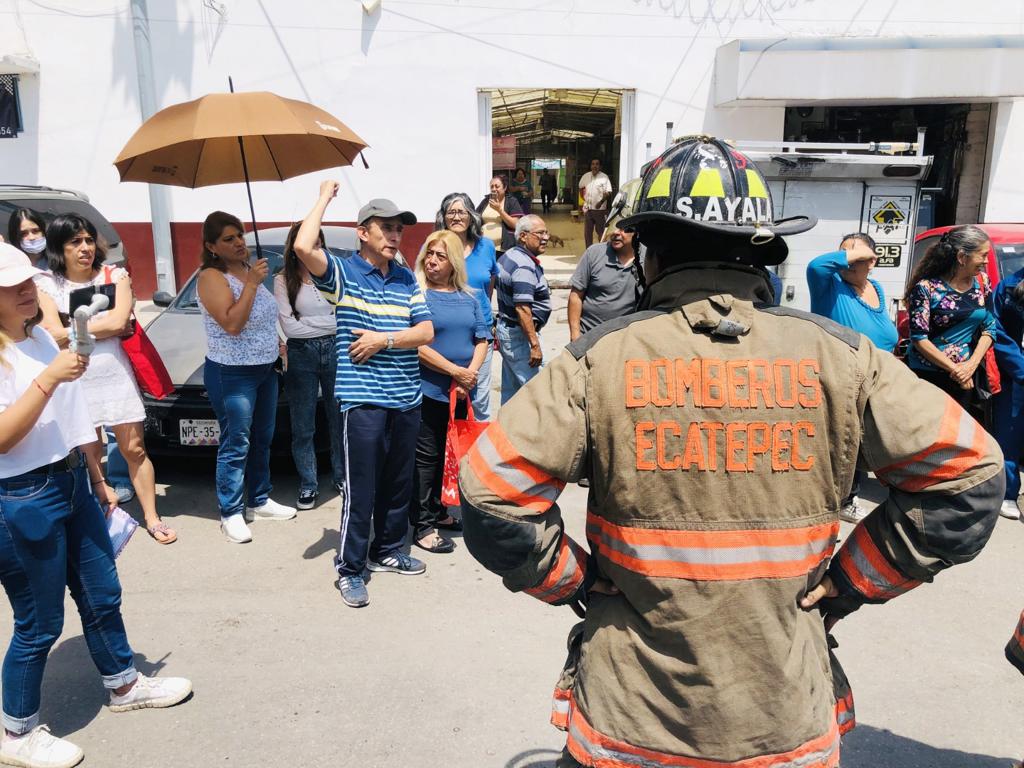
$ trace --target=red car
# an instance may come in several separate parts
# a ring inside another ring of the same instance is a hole
[[[977,224],[989,236],[992,246],[990,250],[986,271],[993,289],[1004,278],[1024,267],[1024,224],[1014,223],[1004,224]],[[916,236],[911,262],[907,272],[909,281],[917,261],[943,234],[954,227],[949,225],[924,231]],[[896,349],[897,356],[905,357],[908,343],[908,314],[901,301],[896,322],[900,340]]]

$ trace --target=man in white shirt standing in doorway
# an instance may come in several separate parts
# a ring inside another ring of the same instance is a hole
[[[612,185],[608,176],[601,171],[601,161],[595,157],[590,164],[590,170],[581,177],[579,184],[579,193],[583,200],[584,224],[584,235],[585,243],[588,248],[594,243],[596,230],[596,238],[599,242],[603,236],[608,209],[613,193]]]

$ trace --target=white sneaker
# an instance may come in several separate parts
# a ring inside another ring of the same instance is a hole
[[[266,502],[260,507],[246,507],[245,512],[246,521],[251,522],[256,519],[285,520],[291,519],[295,517],[297,513],[295,508],[282,505],[268,498]]]
[[[1021,518],[1021,512],[1017,502],[1013,500],[1008,499],[1003,501],[1000,510],[1000,515],[1005,518],[1016,520]]]
[[[841,520],[855,524],[858,523],[867,517],[868,513],[865,509],[858,504],[856,499],[854,499],[840,509],[839,516]]]
[[[84,754],[80,748],[68,741],[53,736],[45,725],[39,725],[17,738],[4,733],[3,741],[0,745],[0,764],[18,766],[25,768],[71,768],[83,760]]]
[[[135,684],[126,694],[119,696],[111,692],[109,705],[109,709],[115,713],[147,708],[163,708],[172,706],[184,700],[192,691],[192,683],[189,679],[174,677],[149,677],[139,674]]]
[[[230,542],[235,543],[246,543],[252,541],[252,534],[246,523],[243,514],[235,514],[221,521],[221,530]]]

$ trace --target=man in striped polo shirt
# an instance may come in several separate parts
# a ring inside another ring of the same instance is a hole
[[[412,490],[416,439],[419,432],[421,393],[417,347],[433,341],[433,321],[413,272],[395,262],[404,225],[416,224],[415,216],[385,199],[373,199],[359,210],[356,230],[361,243],[359,252],[345,258],[330,254],[316,246],[324,212],[339,190],[337,181],[322,182],[319,198],[296,235],[293,250],[310,272],[314,284],[336,308],[338,361],[334,394],[340,408],[346,479],[338,556],[335,560],[343,602],[352,607],[362,607],[370,602],[363,577],[363,570],[414,575],[425,572],[424,563],[401,552],[408,526],[408,511]],[[375,537],[370,548],[371,526]]]
[[[517,245],[504,253],[498,260],[499,272],[497,286],[498,309],[496,328],[496,335],[502,360],[501,402],[502,406],[540,371],[543,364],[540,331],[551,315],[550,290],[539,258],[546,250],[550,235],[542,218],[536,215],[528,215],[519,218],[515,230]]]

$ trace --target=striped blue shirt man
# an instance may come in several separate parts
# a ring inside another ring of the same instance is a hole
[[[425,573],[425,564],[402,551],[409,522],[409,506],[413,488],[417,439],[421,428],[421,390],[417,347],[432,342],[433,326],[424,295],[411,271],[396,261],[404,227],[417,223],[415,215],[384,199],[372,199],[358,211],[357,230],[361,252],[347,256],[334,255],[325,249],[321,221],[339,186],[335,180],[322,181],[318,201],[296,231],[293,243],[295,256],[306,265],[317,289],[336,307],[336,358],[335,396],[340,412],[337,428],[343,452],[344,483],[338,552],[335,562],[341,599],[354,609],[370,603],[363,570],[413,575]]]
[[[418,406],[422,398],[417,349],[382,349],[363,363],[354,363],[347,348],[354,339],[353,329],[382,332],[398,332],[432,318],[414,274],[407,268],[392,262],[386,276],[360,255],[338,256],[328,253],[327,271],[322,277],[314,277],[314,284],[325,298],[336,306],[336,341],[338,362],[335,383],[335,396],[342,412],[359,405],[372,405],[404,411]]]

